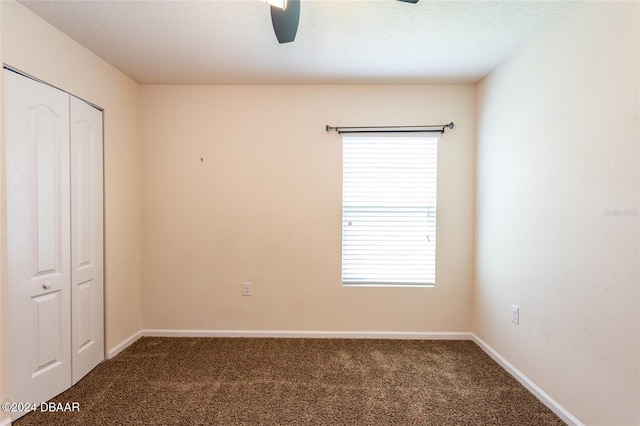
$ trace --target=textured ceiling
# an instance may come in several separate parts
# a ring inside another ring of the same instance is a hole
[[[21,3],[138,82],[144,84],[265,84],[414,83],[477,82],[510,56],[569,7],[569,2],[529,1],[445,1],[422,0],[416,5],[392,0],[331,1],[327,0],[302,0],[298,33],[294,43],[278,44],[271,26],[269,6],[260,0],[210,1],[56,1],[22,1]]]

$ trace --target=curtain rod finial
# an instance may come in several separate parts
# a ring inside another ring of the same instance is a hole
[[[454,128],[454,124],[455,123],[451,122],[449,124],[444,127],[449,127],[447,128],[452,129]]]

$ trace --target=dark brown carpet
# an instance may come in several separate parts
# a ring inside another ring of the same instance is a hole
[[[232,338],[142,338],[115,358],[104,362],[73,387],[53,400],[57,402],[80,402],[80,413],[33,412],[16,422],[15,426],[42,425],[292,425],[306,424],[331,425],[558,425],[565,424],[471,341],[424,341],[390,340]]]

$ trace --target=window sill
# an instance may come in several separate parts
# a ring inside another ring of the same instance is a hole
[[[371,287],[394,288],[434,288],[435,284],[431,283],[423,284],[397,283],[399,284],[388,283],[386,284],[378,283],[380,284],[372,283],[342,283],[342,287]]]

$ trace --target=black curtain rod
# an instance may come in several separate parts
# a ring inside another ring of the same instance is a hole
[[[400,126],[373,126],[351,127],[334,127],[327,125],[325,128],[327,132],[335,131],[340,134],[345,133],[410,133],[427,132],[444,133],[446,128],[453,129],[455,124],[451,122],[447,124],[437,125]]]

